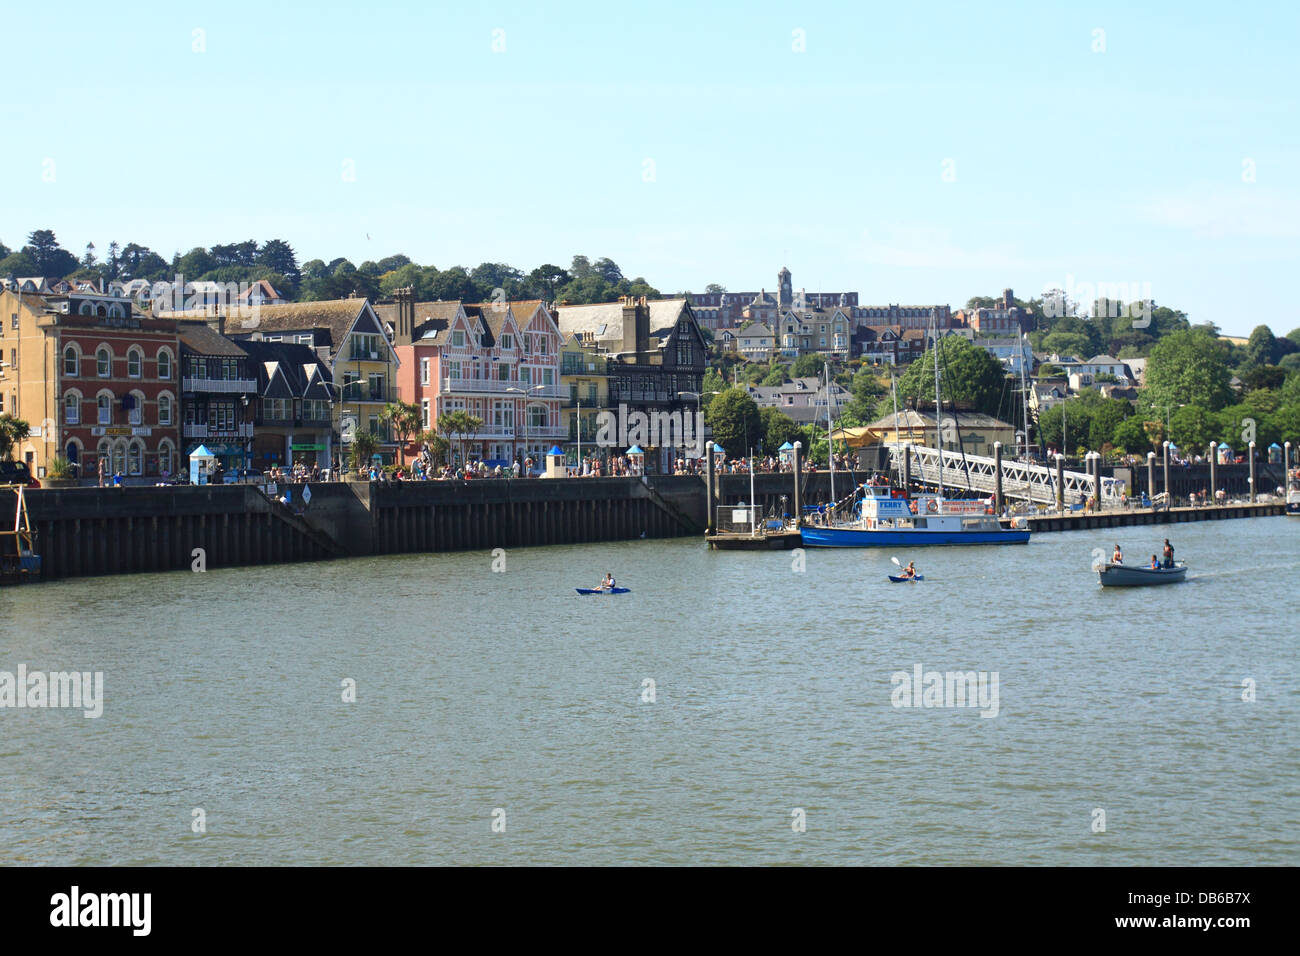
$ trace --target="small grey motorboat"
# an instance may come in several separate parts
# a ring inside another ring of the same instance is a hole
[[[1172,568],[1161,567],[1155,568],[1108,563],[1097,568],[1099,583],[1104,587],[1135,587],[1177,583],[1185,580],[1187,565],[1178,561]]]

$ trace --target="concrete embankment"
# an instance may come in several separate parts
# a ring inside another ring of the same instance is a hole
[[[705,516],[702,478],[665,476],[648,479],[501,480],[406,483],[322,483],[310,485],[310,503],[303,502],[303,486],[291,485],[288,507],[252,486],[157,487],[44,489],[26,494],[44,579],[148,571],[192,569],[199,562],[210,568],[312,560],[344,556],[525,546],[702,534]]]
[[[1228,519],[1279,515],[1284,514],[1284,505],[1279,502],[1269,503],[1248,503],[1201,507],[1180,507],[1156,510],[1135,508],[1104,511],[1090,513],[1076,512],[1028,517],[1030,529],[1035,532],[1074,530]]]
[[[289,507],[251,486],[158,487],[41,489],[26,495],[44,579],[136,572],[228,567],[380,554],[454,551],[696,535],[704,533],[708,505],[702,476],[657,476],[648,478],[312,484],[309,504],[302,501],[303,486],[290,486]],[[1038,532],[1281,514],[1282,504],[1238,504],[1221,507],[1055,514],[1029,517],[1030,527]],[[764,512],[794,513],[793,475],[755,475],[733,475],[718,476],[718,505],[754,500]],[[821,504],[831,499],[830,475],[824,472],[802,478],[801,495],[804,504]],[[842,500],[867,474],[836,474],[834,495]]]

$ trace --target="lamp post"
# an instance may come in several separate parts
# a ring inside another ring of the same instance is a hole
[[[524,439],[526,447],[529,441],[529,427],[527,419],[528,410],[529,406],[528,397],[531,393],[545,388],[545,385],[537,385],[526,388],[508,387],[506,391],[524,395],[524,405],[523,409],[524,419]],[[523,477],[530,477],[526,475]]]
[[[696,397],[697,403],[697,421],[700,421],[702,432],[702,397],[704,394],[713,395],[721,394],[719,390],[712,390],[705,392],[698,392],[686,390],[677,392],[677,397],[690,396]]]

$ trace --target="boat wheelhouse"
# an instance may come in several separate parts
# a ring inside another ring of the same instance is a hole
[[[1021,544],[1029,542],[1029,528],[1005,528],[984,501],[947,499],[937,495],[924,495],[909,499],[894,497],[887,487],[864,486],[862,499],[856,506],[854,519],[822,525],[805,525],[802,530],[803,545],[813,547],[871,547],[927,545],[992,544]]]

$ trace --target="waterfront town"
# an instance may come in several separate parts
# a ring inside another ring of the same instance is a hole
[[[778,270],[773,290],[656,295],[642,280],[609,301],[508,297],[500,286],[481,301],[421,297],[410,262],[395,256],[393,269],[366,263],[365,281],[332,283],[337,297],[290,299],[269,279],[223,284],[211,279],[150,282],[86,265],[67,276],[0,276],[0,417],[5,452],[36,486],[335,480],[348,476],[376,480],[699,473],[706,439],[715,442],[721,472],[781,470],[783,450],[802,440],[808,468],[878,463],[880,448],[901,442],[991,457],[995,445],[1026,460],[1101,458],[1107,465],[1140,467],[1151,453],[1176,464],[1258,462],[1281,467],[1300,438],[1300,328],[1278,337],[1264,324],[1243,340],[1146,301],[1071,301],[1058,289],[1026,302],[1009,290],[964,305],[861,305],[859,293],[797,291],[789,268]],[[671,433],[600,427],[639,418],[644,423],[674,421]],[[932,372],[942,379],[945,414],[938,422],[929,394]],[[290,271],[296,292],[306,285],[290,249]],[[33,233],[32,244],[49,246],[53,233]],[[572,274],[592,269],[585,257],[575,257]]]

